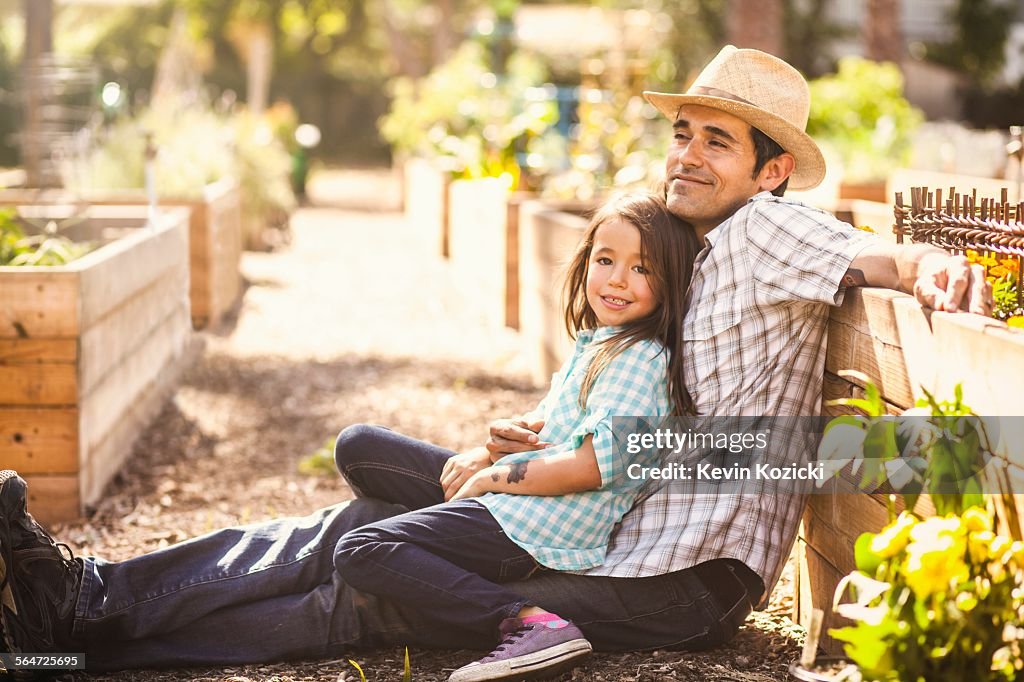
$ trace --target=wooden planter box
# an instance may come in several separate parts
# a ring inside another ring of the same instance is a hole
[[[583,216],[593,210],[594,204],[590,202],[567,201],[563,202],[527,201],[519,206],[519,328],[528,345],[532,375],[538,383],[548,382],[553,372],[557,371],[573,347],[565,329],[562,302],[562,290],[566,263],[578,244],[590,221]]]
[[[192,337],[188,291],[188,212],[177,208],[159,216],[153,227],[145,227],[146,211],[136,207],[91,207],[85,211],[85,220],[65,233],[75,239],[111,241],[64,267],[0,267],[0,463],[17,470],[30,482],[31,509],[44,524],[78,517],[85,506],[98,502],[103,488],[129,455],[134,439],[160,408],[189,357]],[[35,214],[43,217],[56,208],[41,206]]]
[[[161,207],[186,207],[192,210],[189,225],[189,251],[191,315],[194,328],[199,329],[215,326],[226,312],[236,304],[241,293],[241,280],[239,266],[241,254],[241,198],[237,184],[232,180],[225,179],[206,186],[201,198],[192,199],[163,197],[158,200]],[[8,190],[0,192],[0,206],[49,203],[75,203],[101,206],[112,205],[148,206],[148,199],[141,190],[94,192],[74,196],[62,191]]]
[[[520,208],[524,202],[536,199],[536,194],[531,192],[510,192],[499,179],[452,180],[448,189],[448,230],[449,258],[456,281],[490,324],[518,329],[520,324],[519,257]]]
[[[446,259],[449,255],[448,223],[449,219],[448,192],[451,176],[429,160],[413,157],[404,162],[403,200],[406,218],[415,225],[420,242],[427,254],[438,254]]]
[[[922,311],[914,298],[888,289],[850,289],[843,306],[831,312],[824,392],[825,400],[861,394],[861,387],[838,376],[838,371],[855,368],[870,376],[895,414],[915,404],[923,386],[942,400],[953,395],[955,384],[962,383],[965,403],[981,416],[1019,415],[1019,391],[1024,382],[1024,332],[1008,329],[1004,323],[974,315]],[[884,497],[860,494],[811,495],[797,542],[798,568],[794,619],[806,626],[815,607],[826,612],[820,645],[831,654],[841,654],[842,644],[827,636],[827,629],[845,624],[830,611],[834,593],[841,578],[855,569],[853,550],[855,540],[863,531],[878,532],[888,521]],[[997,453],[1006,460],[1015,490],[1024,490],[1024,469],[1021,461],[1020,438],[1008,438],[1011,446],[1016,442],[1016,451]],[[933,510],[928,499],[922,499],[916,510],[927,515]],[[1014,495],[1018,513],[1024,514],[1024,495]],[[1006,429],[1022,430],[1016,421],[1004,421]],[[826,408],[827,413],[836,414],[840,408]]]

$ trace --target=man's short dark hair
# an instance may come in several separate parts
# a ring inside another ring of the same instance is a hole
[[[756,177],[765,165],[771,160],[785,153],[785,150],[775,141],[757,128],[750,126],[751,134],[754,146],[755,154],[755,164],[752,177]],[[772,194],[779,197],[783,196],[788,185],[789,178],[786,178],[779,186],[772,191]]]

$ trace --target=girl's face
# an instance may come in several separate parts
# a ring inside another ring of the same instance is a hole
[[[621,218],[613,218],[601,224],[595,232],[587,269],[586,292],[588,304],[594,312],[601,326],[612,326],[621,325],[643,318],[654,310],[657,301],[648,281],[648,272],[641,257],[641,238],[639,230],[631,223]]]

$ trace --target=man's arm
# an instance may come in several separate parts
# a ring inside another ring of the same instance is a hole
[[[964,256],[951,256],[941,249],[925,244],[898,245],[883,243],[877,243],[868,246],[855,257],[842,281],[844,286],[874,286],[890,288],[914,295],[921,304],[935,310],[950,312],[966,311],[990,316],[994,304],[991,287],[980,264],[972,266]]]
[[[509,464],[494,464],[474,474],[450,499],[458,499],[476,497],[487,492],[500,492],[525,495],[553,496],[598,489],[601,485],[602,479],[592,442],[593,438],[592,434],[586,436],[579,448],[528,461]]]

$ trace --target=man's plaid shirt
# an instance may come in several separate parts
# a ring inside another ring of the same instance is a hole
[[[839,284],[855,255],[872,241],[872,235],[855,229],[827,213],[762,192],[706,236],[689,292],[689,309],[683,325],[686,344],[685,381],[701,415],[813,416],[820,413],[829,306],[841,304],[844,293]],[[715,494],[687,494],[674,484],[641,501],[625,515],[611,542],[603,565],[584,572],[589,575],[636,577],[658,575],[687,568],[715,558],[736,558],[762,577],[768,595],[780,576],[797,531],[805,499],[799,495]]]

